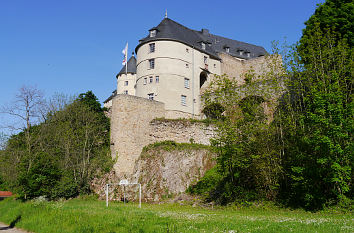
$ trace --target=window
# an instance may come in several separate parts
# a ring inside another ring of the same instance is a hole
[[[182,106],[186,106],[186,96],[185,95],[181,95],[181,104]]]
[[[144,78],[143,84],[146,85],[147,83],[147,78]]]
[[[204,57],[204,63],[207,64],[208,60],[208,59],[205,55]]]
[[[150,33],[150,37],[155,37],[156,35],[156,30],[151,30]]]
[[[189,53],[189,48],[186,48],[186,52]]]
[[[203,41],[201,44],[203,50],[207,49],[206,48],[206,45]]]
[[[216,68],[216,64],[214,64],[214,68]]]
[[[189,68],[189,64],[187,62],[186,64],[186,68]]]
[[[149,93],[148,95],[148,99],[151,100],[155,99],[154,98],[154,93]]]
[[[128,90],[124,90],[124,94],[128,94]]]
[[[154,59],[149,59],[149,65],[150,69],[154,69],[155,65]]]
[[[153,77],[151,77],[153,76],[149,77],[149,83],[153,83]]]
[[[189,79],[188,78],[184,78],[184,86],[185,88],[189,88]]]
[[[124,84],[124,86],[128,86],[128,81],[125,81]]]
[[[243,51],[241,50],[239,51],[240,55],[243,55]]]
[[[159,83],[159,76],[156,76],[155,78],[155,82],[158,83]]]
[[[225,47],[225,50],[228,54],[230,52],[230,48],[229,47]]]
[[[150,49],[150,53],[156,52],[155,51],[155,43],[150,43],[152,44],[149,44]]]
[[[250,57],[250,52],[245,53],[247,54],[247,57]]]

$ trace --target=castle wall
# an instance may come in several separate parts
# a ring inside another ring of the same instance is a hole
[[[111,148],[112,158],[117,160],[114,168],[119,177],[130,176],[133,172],[135,162],[139,157],[144,146],[160,141],[171,140],[180,143],[188,143],[192,142],[209,145],[209,140],[214,134],[214,130],[212,126],[207,126],[201,123],[193,123],[187,120],[180,121],[158,120],[155,119],[164,117],[169,111],[165,111],[163,103],[129,95],[117,95],[113,100],[111,122]]]
[[[111,127],[111,148],[112,158],[117,160],[114,166],[116,173],[122,175],[131,173],[134,167],[135,161],[139,156],[142,149],[145,145],[150,144],[149,137],[150,129],[149,124],[152,119],[159,117],[164,117],[165,112],[163,103],[133,96],[127,95],[118,95],[113,98],[112,106]]]

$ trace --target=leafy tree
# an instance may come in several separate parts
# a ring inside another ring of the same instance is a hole
[[[269,124],[270,116],[265,114],[264,106],[271,106],[275,104],[272,100],[282,92],[281,86],[282,82],[281,76],[284,74],[279,56],[276,54],[265,58],[265,73],[256,73],[252,70],[245,74],[244,78],[248,80],[245,84],[238,83],[236,79],[225,76],[216,76],[212,81],[209,87],[203,95],[205,106],[218,106],[218,108],[223,110],[224,120],[216,122],[217,130],[217,134],[212,143],[218,155],[217,162],[217,167],[198,183],[193,187],[189,191],[203,194],[208,193],[206,199],[210,200],[214,200],[222,204],[237,200],[250,200],[263,199],[274,200],[277,195],[277,191],[279,187],[279,178],[282,171],[280,164],[280,150],[277,141],[275,125]],[[212,186],[204,184],[210,180],[214,183]]]
[[[81,93],[78,98],[78,101],[80,101],[88,106],[90,109],[91,110],[95,112],[103,112],[103,111],[99,102],[98,101],[97,97],[94,95],[92,91],[88,91],[85,93]]]
[[[91,105],[86,102],[86,97],[81,94],[82,98],[78,98],[71,103],[60,107],[60,111],[49,111],[49,115],[43,123],[35,126],[29,126],[28,135],[35,141],[31,141],[30,154],[27,148],[27,132],[22,132],[13,136],[9,139],[5,148],[0,155],[0,174],[12,190],[16,191],[21,194],[21,198],[31,198],[39,196],[45,196],[52,199],[62,197],[67,198],[74,197],[82,193],[90,193],[90,181],[95,177],[110,170],[113,165],[109,150],[109,122],[102,111],[95,111],[90,107],[100,105],[91,101]],[[97,99],[91,92],[89,99]],[[66,103],[66,101],[60,101],[60,103]]]
[[[338,41],[343,39],[347,41],[350,49],[352,49],[354,44],[354,2],[351,0],[328,0],[323,4],[319,5],[314,14],[305,23],[306,27],[303,31],[303,34],[300,43],[299,51],[302,56],[302,58],[306,63],[307,59],[307,55],[311,52],[307,50],[312,46],[309,45],[310,41],[313,41],[313,32],[315,28],[322,34],[327,34],[330,30],[334,40],[332,44],[336,45]]]
[[[22,160],[20,167],[20,173],[18,178],[18,182],[20,193],[20,197],[25,199],[28,198],[30,199],[35,197],[44,196],[51,198],[52,197],[53,187],[55,187],[60,179],[61,175],[61,172],[58,166],[56,159],[43,152],[33,154],[33,165],[30,167],[28,167],[28,162]]]
[[[281,137],[284,143],[284,168],[287,174],[282,186],[282,196],[290,204],[296,206],[302,206],[309,209],[316,209],[321,208],[326,204],[335,203],[349,193],[352,185],[353,141],[352,135],[354,122],[353,117],[352,85],[353,63],[353,55],[345,42],[336,38],[331,32],[324,33],[317,23],[313,29],[307,28],[308,36],[306,46],[307,54],[301,53],[302,59],[299,58],[299,47],[293,54],[290,76],[292,80],[288,83],[289,93],[284,98],[282,107],[279,112],[281,118],[279,127],[283,133]],[[305,64],[300,62],[306,60]]]

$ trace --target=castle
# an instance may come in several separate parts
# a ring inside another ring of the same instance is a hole
[[[188,142],[192,139],[197,143],[208,144],[213,130],[204,128],[182,129],[177,129],[165,124],[156,125],[151,122],[157,118],[168,118],[172,119],[185,118],[202,118],[203,105],[201,99],[201,95],[215,75],[226,75],[236,78],[240,84],[244,83],[242,74],[252,68],[257,72],[263,69],[262,65],[267,54],[266,50],[262,47],[211,34],[206,28],[199,31],[190,29],[170,19],[165,17],[158,26],[151,28],[148,35],[140,41],[135,50],[136,57],[133,55],[117,75],[117,89],[103,104],[110,110],[111,124],[111,147],[112,157],[118,159],[114,169],[121,175],[131,174],[136,160],[139,156],[143,147],[156,141],[171,140],[178,142]]]

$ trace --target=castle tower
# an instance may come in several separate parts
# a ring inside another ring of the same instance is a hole
[[[135,95],[135,91],[136,73],[136,59],[133,54],[127,63],[127,73],[126,70],[126,65],[124,65],[124,66],[116,76],[117,80],[117,94],[124,94]]]
[[[190,29],[166,17],[161,22],[158,26],[150,29],[148,36],[140,40],[138,45],[135,50],[137,55],[136,80],[136,96],[164,102],[166,110],[166,118],[181,118],[200,117],[202,109],[201,96],[204,90],[214,75],[229,74],[233,76],[235,72],[231,74],[230,67],[233,72],[235,66],[239,66],[237,76],[243,68],[243,61],[251,60],[265,55],[266,51],[261,47],[210,34],[208,29],[203,29],[200,31]],[[230,57],[231,63],[225,63],[221,57]]]

